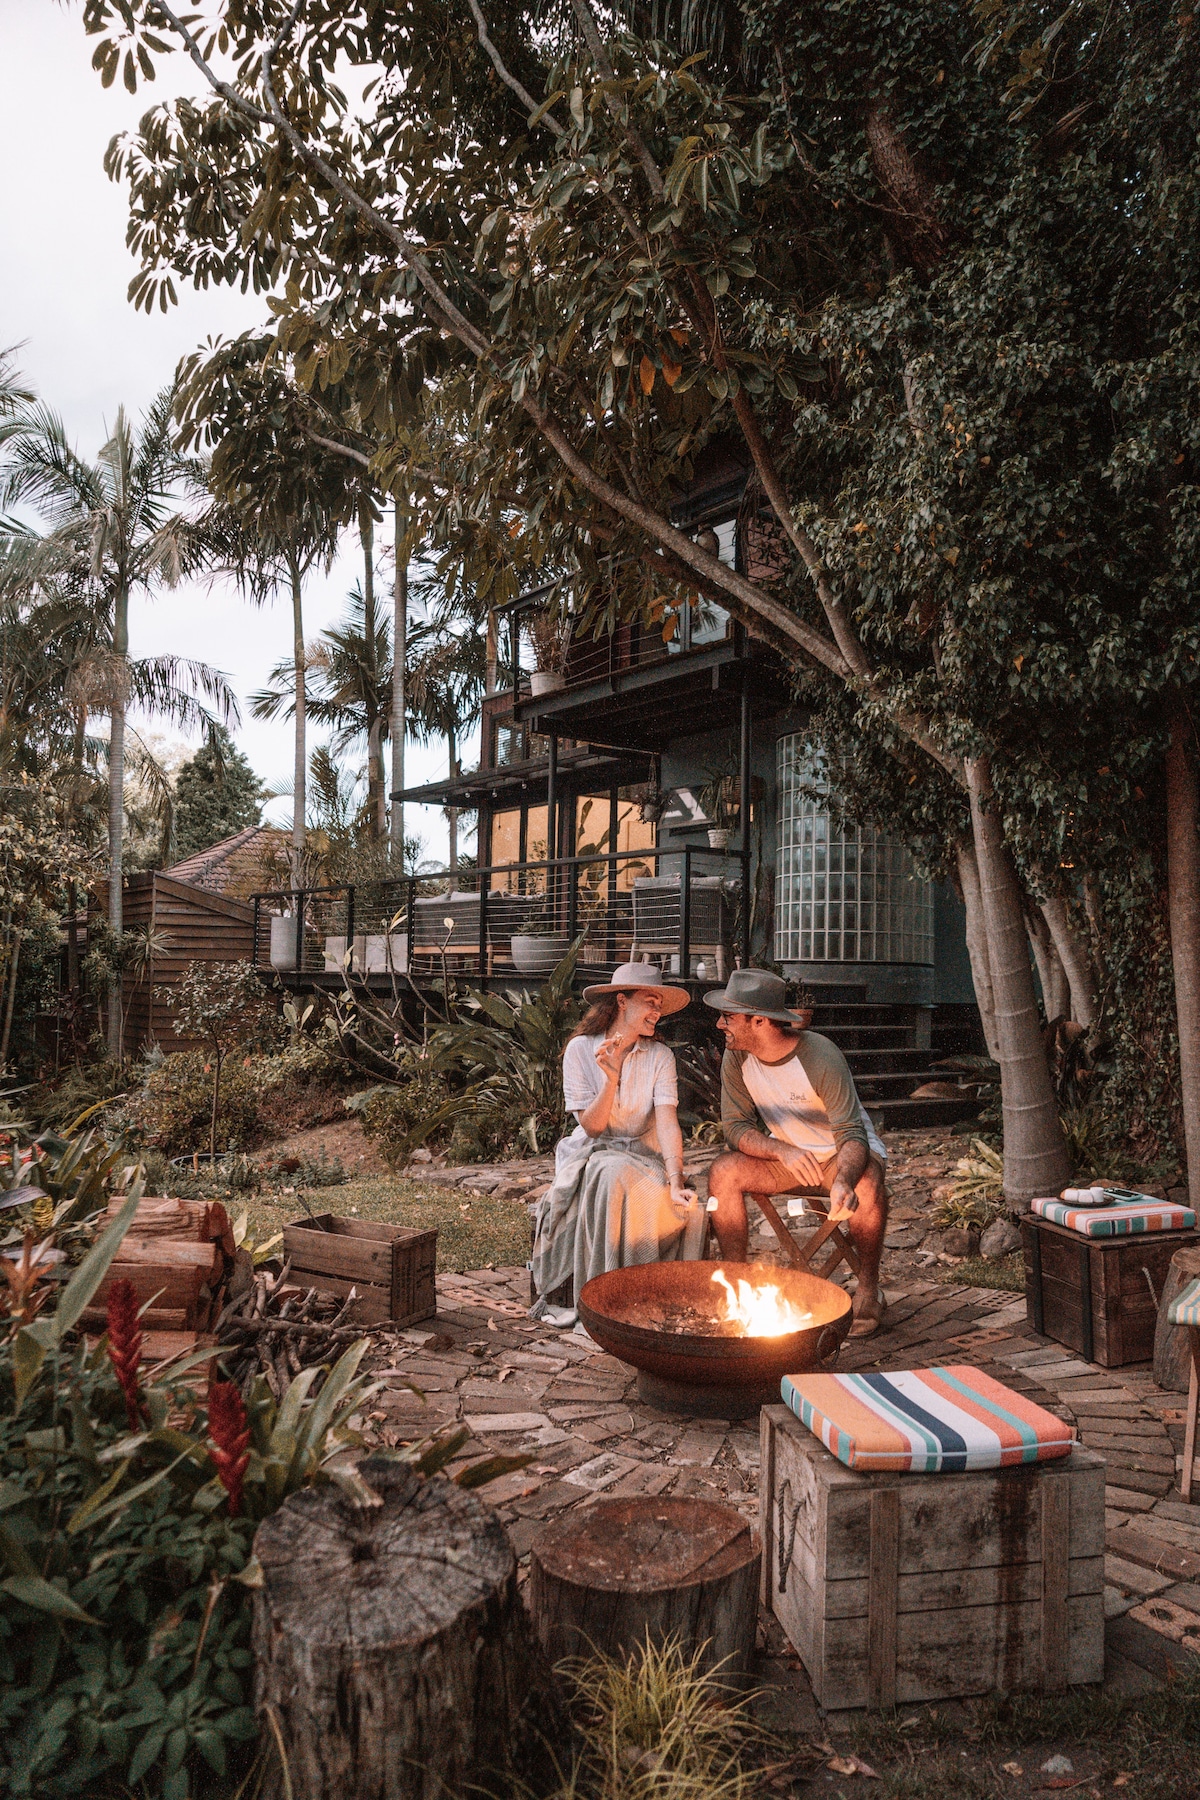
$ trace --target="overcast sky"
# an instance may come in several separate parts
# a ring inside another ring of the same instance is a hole
[[[62,415],[77,450],[92,457],[103,442],[119,405],[136,415],[170,379],[178,359],[212,336],[228,336],[264,322],[262,299],[232,290],[181,291],[179,305],[167,314],[134,312],[125,295],[135,265],[125,247],[126,195],[103,174],[102,157],[112,135],[133,126],[145,108],[178,91],[196,92],[188,66],[178,56],[161,60],[157,82],[130,97],[119,82],[106,91],[90,65],[93,46],[82,31],[81,8],[43,0],[0,0],[0,165],[6,172],[0,187],[0,347],[20,346],[17,361],[27,380]],[[131,653],[138,655],[172,652],[209,662],[227,673],[242,705],[243,721],[235,735],[259,774],[271,784],[291,776],[291,723],[266,724],[249,718],[246,696],[265,683],[271,665],[290,648],[290,608],[284,599],[259,612],[222,588],[166,591],[131,608]],[[355,543],[349,541],[330,577],[313,576],[306,590],[306,628],[310,638],[339,616],[347,589],[356,578]],[[406,825],[419,830],[433,856],[445,853],[445,821],[435,809],[406,809]],[[446,774],[445,746],[410,746],[407,755],[411,783]],[[271,808],[271,817],[289,816],[285,801]]]

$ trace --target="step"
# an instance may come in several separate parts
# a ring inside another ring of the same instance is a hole
[[[876,1050],[885,1051],[917,1048],[913,1044],[913,1027],[906,1025],[835,1026],[825,1027],[815,1023],[813,1028],[826,1036],[845,1052],[852,1050]],[[928,1059],[929,1052],[926,1048],[920,1053]]]
[[[842,1046],[847,1061],[856,1078],[869,1075],[919,1071],[924,1075],[931,1069],[933,1058],[931,1050],[910,1046],[877,1048],[846,1048]],[[947,1071],[936,1071],[936,1079],[947,1079]]]
[[[915,1088],[930,1082],[946,1083],[949,1078],[946,1071],[926,1067],[922,1069],[898,1070],[879,1070],[869,1073],[854,1072],[857,1091],[864,1100],[868,1098],[884,1100],[909,1097]],[[974,1095],[965,1093],[960,1098],[974,1100]]]
[[[952,1124],[977,1117],[982,1108],[982,1102],[967,1098],[962,1100],[902,1098],[868,1103],[868,1108],[873,1118],[882,1120],[883,1129],[914,1129]]]
[[[819,1005],[814,1008],[814,1026],[819,1029],[831,1025],[864,1026],[880,1025],[911,1027],[919,1014],[927,1014],[931,1009],[895,1003],[856,1004]]]

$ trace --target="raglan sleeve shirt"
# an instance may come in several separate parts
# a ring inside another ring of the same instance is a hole
[[[833,1140],[834,1155],[846,1141],[857,1141],[870,1150],[868,1131],[848,1065],[838,1047],[819,1034],[807,1033],[798,1040],[795,1054],[812,1089],[823,1106]],[[749,1130],[766,1131],[766,1135],[780,1137],[765,1126],[743,1074],[744,1053],[726,1050],[722,1060],[722,1124],[727,1142],[736,1151]]]

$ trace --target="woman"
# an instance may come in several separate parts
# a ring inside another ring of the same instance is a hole
[[[660,971],[649,964],[619,966],[609,983],[584,990],[589,1009],[565,1051],[563,1063],[564,1098],[578,1125],[556,1148],[555,1181],[536,1209],[532,1269],[538,1296],[531,1315],[562,1326],[575,1324],[577,1298],[588,1279],[613,1268],[665,1260],[694,1260],[700,1256],[706,1218],[698,1199],[684,1187],[674,1055],[654,1034],[660,1018],[689,1004],[687,990],[662,984]],[[553,1297],[568,1279],[574,1283],[571,1307],[553,1305]]]

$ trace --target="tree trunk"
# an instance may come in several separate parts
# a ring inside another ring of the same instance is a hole
[[[1070,1017],[1087,1028],[1095,1024],[1098,1010],[1094,978],[1088,955],[1071,923],[1066,902],[1061,896],[1054,896],[1039,903],[1046,921],[1058,959],[1069,983]]]
[[[109,766],[109,854],[108,919],[110,930],[118,943],[123,934],[123,868],[126,669],[128,650],[128,590],[121,586],[116,595],[113,634],[113,688],[110,717]],[[113,1060],[121,1061],[123,1054],[122,977],[119,970],[108,984],[107,1049]]]
[[[539,1639],[551,1662],[599,1653],[623,1660],[649,1640],[658,1647],[677,1637],[686,1659],[700,1652],[704,1669],[720,1669],[732,1683],[750,1676],[757,1618],[760,1555],[748,1525],[733,1508],[699,1498],[599,1500],[584,1513],[569,1512],[544,1529],[531,1548],[530,1608]]]
[[[1026,928],[1038,973],[1042,994],[1043,1008],[1047,1022],[1069,1016],[1071,1001],[1068,981],[1053,940],[1048,923],[1041,909],[1036,904],[1025,915]]]
[[[1005,1194],[1011,1205],[1024,1210],[1035,1196],[1058,1193],[1069,1179],[1070,1169],[1044,1049],[1026,937],[1020,887],[995,804],[988,760],[983,756],[965,763],[994,998],[1002,1091]]]
[[[1182,704],[1177,704],[1171,718],[1171,738],[1166,760],[1168,879],[1170,928],[1179,1046],[1180,1083],[1187,1163],[1189,1203],[1193,1208],[1200,1206],[1200,839],[1197,832],[1197,775],[1191,752],[1192,728]]]
[[[7,979],[7,993],[4,1008],[3,1031],[0,1037],[0,1069],[4,1068],[7,1063],[15,1005],[20,951],[24,933],[19,926],[13,931],[9,941],[9,960],[6,967]]]
[[[303,887],[303,861],[306,844],[307,709],[306,686],[306,656],[304,635],[301,573],[295,558],[289,555],[289,572],[292,598],[295,701],[294,731],[293,813],[291,842],[292,881],[295,888]]]
[[[394,795],[403,790],[407,726],[406,705],[408,567],[403,552],[405,521],[401,500],[397,498],[395,508],[395,565],[391,726],[391,784]],[[403,873],[404,843],[404,807],[400,800],[393,798],[390,819],[390,837],[393,862],[397,873]]]
[[[452,871],[458,867],[458,808],[452,805],[447,808],[448,830],[448,866]],[[457,741],[456,731],[452,728],[447,731],[449,774],[450,781],[456,780],[458,774]]]
[[[377,631],[374,578],[373,520],[369,505],[364,501],[360,510],[360,532],[364,561],[364,640],[370,696],[367,709],[368,725],[368,785],[367,808],[372,838],[380,841],[386,837],[386,804],[382,757],[382,719],[380,711],[381,699],[377,654]]]
[[[259,1527],[254,1544],[265,1578],[254,1598],[253,1646],[256,1660],[256,1697],[270,1762],[266,1794],[276,1800],[287,1791],[302,1800],[435,1800],[478,1792],[547,1792],[558,1783],[550,1751],[570,1762],[570,1730],[552,1673],[531,1631],[518,1588],[515,1554],[499,1519],[479,1498],[441,1477],[425,1480],[411,1470],[381,1459],[364,1461],[359,1472],[379,1497],[379,1504],[359,1504],[335,1487],[308,1488],[292,1496]],[[289,1781],[283,1779],[279,1749],[287,1758]]]
[[[994,1060],[999,1061],[999,1042],[996,1029],[994,999],[978,867],[972,843],[961,839],[955,846],[960,891],[966,914],[966,938],[974,986],[987,1053]]]

